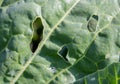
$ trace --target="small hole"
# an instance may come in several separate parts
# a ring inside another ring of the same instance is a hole
[[[38,19],[37,17],[33,23],[33,29],[34,31],[32,40],[30,45],[32,52],[35,52],[36,48],[37,50],[38,45],[42,39],[43,37],[43,27],[44,29],[42,22],[40,18],[38,16]]]
[[[57,53],[59,53],[59,57],[60,55],[64,60],[68,62],[67,53],[68,55],[68,50],[67,46],[63,46],[61,50]]]
[[[56,68],[54,67],[50,67],[50,71],[51,69],[52,73],[55,73],[56,72]]]
[[[94,15],[91,17],[98,21],[98,16],[96,15]]]
[[[88,19],[88,22],[87,27],[90,32],[95,32],[97,27],[98,20],[98,16],[96,15],[94,15]]]

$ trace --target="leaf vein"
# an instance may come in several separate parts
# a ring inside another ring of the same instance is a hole
[[[41,50],[47,40],[53,32],[57,27],[65,18],[76,5],[80,0],[77,0],[70,8],[69,10],[68,8],[68,10],[65,14],[58,22],[51,30],[48,34],[45,39],[41,41],[41,43],[37,46],[39,46],[35,52],[32,56],[26,63],[23,68],[22,70],[21,68],[21,72],[20,70],[17,75],[12,79],[14,80],[11,80],[10,84],[14,84],[19,78],[29,65],[35,57]],[[56,77],[56,76],[55,75],[55,77]],[[53,78],[54,78],[54,77],[53,76]]]

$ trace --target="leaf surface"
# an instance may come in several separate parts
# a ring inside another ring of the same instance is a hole
[[[20,84],[71,84],[69,83],[76,84],[119,84],[120,62],[119,64],[120,48],[120,20],[119,22],[120,14],[120,1],[118,0],[83,0],[26,0],[20,0],[20,1],[9,3],[9,5],[0,8],[0,36],[1,40],[0,49],[0,75],[1,73],[0,79],[1,83],[6,84],[6,83],[15,84],[13,83]],[[33,48],[34,44],[30,45],[34,37],[38,39],[40,37],[38,46],[34,53],[30,50],[32,45]]]

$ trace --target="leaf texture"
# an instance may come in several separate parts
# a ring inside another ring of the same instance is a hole
[[[2,4],[0,8],[0,36],[1,40],[0,47],[0,80],[1,84],[119,84],[120,62],[119,64],[120,48],[120,20],[119,22],[120,14],[120,0],[12,0],[14,1],[3,0]],[[31,52],[31,42],[34,37],[34,35],[41,38],[40,42],[35,52]]]

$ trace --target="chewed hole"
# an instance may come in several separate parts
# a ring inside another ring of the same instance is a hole
[[[41,41],[43,37],[43,32],[44,26],[43,25],[40,17],[39,17],[35,19],[32,25],[33,25],[33,31],[34,29],[33,36],[30,46],[33,53],[34,51],[35,53],[36,48],[37,50],[38,45]]]
[[[58,51],[59,56],[61,56],[64,60],[68,62],[67,53],[68,55],[68,50],[67,46],[63,46],[59,52]]]
[[[52,73],[55,73],[56,72],[56,68],[54,67],[50,67],[50,71],[51,69]]]
[[[92,15],[88,20],[88,22],[87,27],[90,32],[95,32],[97,28],[98,20],[98,15]]]
[[[94,15],[91,17],[98,21],[98,15]]]

